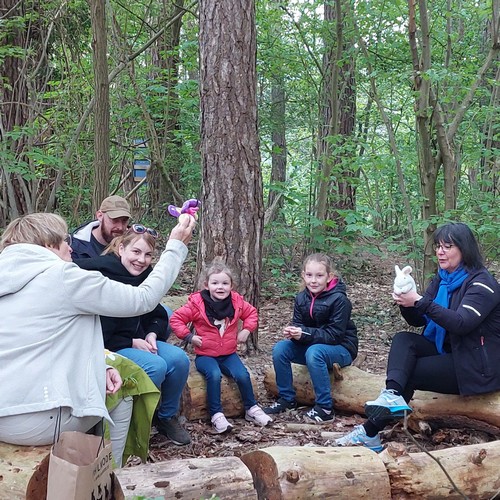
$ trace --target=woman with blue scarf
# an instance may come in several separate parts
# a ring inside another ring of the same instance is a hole
[[[412,411],[409,403],[416,389],[446,394],[474,395],[500,390],[500,285],[484,266],[479,246],[470,228],[462,223],[447,223],[437,229],[434,235],[434,247],[439,267],[438,272],[422,297],[415,291],[393,296],[404,318],[410,325],[423,327],[422,335],[409,332],[399,332],[394,336],[388,358],[386,385],[376,400],[367,402],[365,406],[367,421],[336,441],[338,446],[364,445],[377,452],[382,450],[379,433],[391,419],[403,417]]]

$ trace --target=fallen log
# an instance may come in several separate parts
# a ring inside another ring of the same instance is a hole
[[[391,493],[389,480],[384,464],[376,454],[366,448],[293,447],[272,447],[244,454],[241,459],[251,471],[259,499],[276,500],[301,500],[307,498],[320,498],[391,499]]]
[[[189,420],[196,420],[200,419],[207,420],[210,418],[209,412],[207,407],[206,382],[204,378],[192,364],[187,382],[183,390],[180,407],[180,414],[184,416]],[[238,417],[244,415],[244,407],[240,392],[235,381],[223,375],[221,383],[221,403],[226,417]],[[253,387],[255,393],[256,383],[253,374],[249,371]]]
[[[416,391],[414,397],[410,402],[413,412],[409,419],[409,424],[412,429],[418,429],[418,421],[425,421],[437,427],[469,428],[483,431],[493,435],[500,435],[500,392],[471,396],[447,395],[423,391]],[[332,372],[331,378],[332,392],[335,408],[340,411],[364,415],[364,405],[366,401],[374,399],[384,386],[385,376],[367,373],[354,366],[350,366],[342,369],[343,380],[338,380]],[[311,380],[306,366],[293,364],[292,369],[296,398],[299,404],[313,405],[315,398]],[[273,366],[265,370],[264,385],[267,391],[276,397],[278,393]]]
[[[491,499],[500,491],[500,441],[462,446],[424,453],[407,453],[403,446],[390,444],[379,455],[364,447],[272,447],[251,452],[240,457],[182,459],[148,464],[114,470],[124,496],[118,498],[179,498],[196,500],[216,496],[222,500],[240,498],[278,500],[312,498],[364,498],[391,499],[450,498]],[[1,464],[0,499],[19,499],[24,498],[42,500],[48,472],[35,472],[28,488],[29,472],[48,455],[48,447],[20,449],[0,442],[0,456],[8,458]],[[15,486],[3,476],[9,468],[16,477]],[[436,460],[441,464],[451,480],[447,476]],[[21,466],[23,471],[14,471]]]
[[[431,452],[432,458],[428,453],[402,453],[397,448],[393,450],[390,444],[379,456],[384,463],[390,480],[392,497],[410,499],[433,498],[452,498],[491,499],[498,495],[500,488],[500,443],[496,441],[487,443],[450,448]],[[432,457],[436,458],[450,477],[458,491],[454,487],[436,461]]]
[[[257,499],[257,495],[253,486],[252,476],[250,472],[238,457],[217,457],[215,458],[204,458],[176,460],[151,464],[143,464],[135,467],[116,469],[115,473],[120,483],[125,498],[164,498],[168,499],[179,498],[186,500],[197,500],[214,496],[223,499]]]

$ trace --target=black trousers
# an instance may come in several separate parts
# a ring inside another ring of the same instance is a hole
[[[428,340],[422,335],[409,332],[398,332],[393,339],[388,357],[387,374],[386,382],[393,381],[400,385],[403,389],[402,395],[408,403],[416,390],[430,391],[445,394],[459,394],[458,384],[455,372],[453,357],[451,353],[439,354],[434,343]]]

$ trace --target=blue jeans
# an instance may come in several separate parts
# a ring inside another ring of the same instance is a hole
[[[291,363],[295,363],[307,366],[312,382],[316,397],[316,404],[324,408],[331,409],[333,404],[329,371],[336,362],[342,367],[352,364],[352,358],[348,350],[344,346],[321,344],[304,345],[288,340],[280,340],[273,349],[273,361],[276,377],[276,381],[280,397],[288,401],[294,401],[296,394],[293,384],[293,379]]]
[[[189,374],[190,360],[184,351],[178,347],[161,341],[157,342],[158,353],[154,354],[147,351],[133,348],[126,348],[116,352],[131,360],[141,367],[148,375],[161,392],[161,398],[158,415],[160,419],[168,419],[173,417],[178,413],[181,395]]]
[[[215,357],[198,355],[195,359],[195,365],[198,371],[205,377],[207,384],[207,399],[210,415],[212,416],[219,412],[223,412],[221,401],[221,380],[223,374],[235,380],[240,391],[245,409],[247,410],[256,404],[250,376],[246,368],[237,354],[233,354]]]

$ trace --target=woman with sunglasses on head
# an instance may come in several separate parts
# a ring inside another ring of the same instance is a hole
[[[364,445],[375,451],[382,451],[379,433],[391,420],[403,417],[412,410],[409,404],[415,390],[430,391],[445,394],[470,395],[486,393],[500,390],[500,285],[484,266],[478,243],[469,227],[462,223],[447,223],[435,230],[433,240],[439,269],[423,296],[414,291],[392,296],[401,309],[402,317],[412,326],[423,327],[422,334],[399,332],[393,338],[388,359],[386,386],[376,400],[365,403],[365,410],[368,420],[350,433],[336,441],[338,446]]]
[[[84,271],[72,262],[70,245],[67,240],[67,224],[59,215],[47,213],[33,213],[13,220],[4,231],[0,243],[0,264],[4,276],[0,283],[0,395],[0,441],[21,445],[44,445],[53,443],[57,427],[62,431],[88,431],[103,419],[110,419],[106,406],[106,393],[115,393],[121,388],[122,381],[116,369],[106,369],[103,339],[99,316],[140,316],[153,310],[175,280],[188,251],[187,247],[195,224],[194,218],[181,220],[172,230],[166,246],[152,272],[139,286],[133,287],[108,279],[100,273]]]
[[[191,442],[190,436],[180,425],[177,418],[181,395],[189,373],[189,359],[182,349],[167,342],[168,313],[160,303],[152,311],[140,316],[121,317],[101,316],[101,323],[105,347],[110,350],[130,359],[142,368],[161,391],[161,400],[158,413],[157,430],[178,445],[185,445]],[[153,272],[151,264],[155,249],[158,234],[155,230],[140,224],[133,224],[124,234],[113,239],[100,257],[75,260],[75,263],[84,269],[100,271],[104,275],[112,280],[138,287]]]

